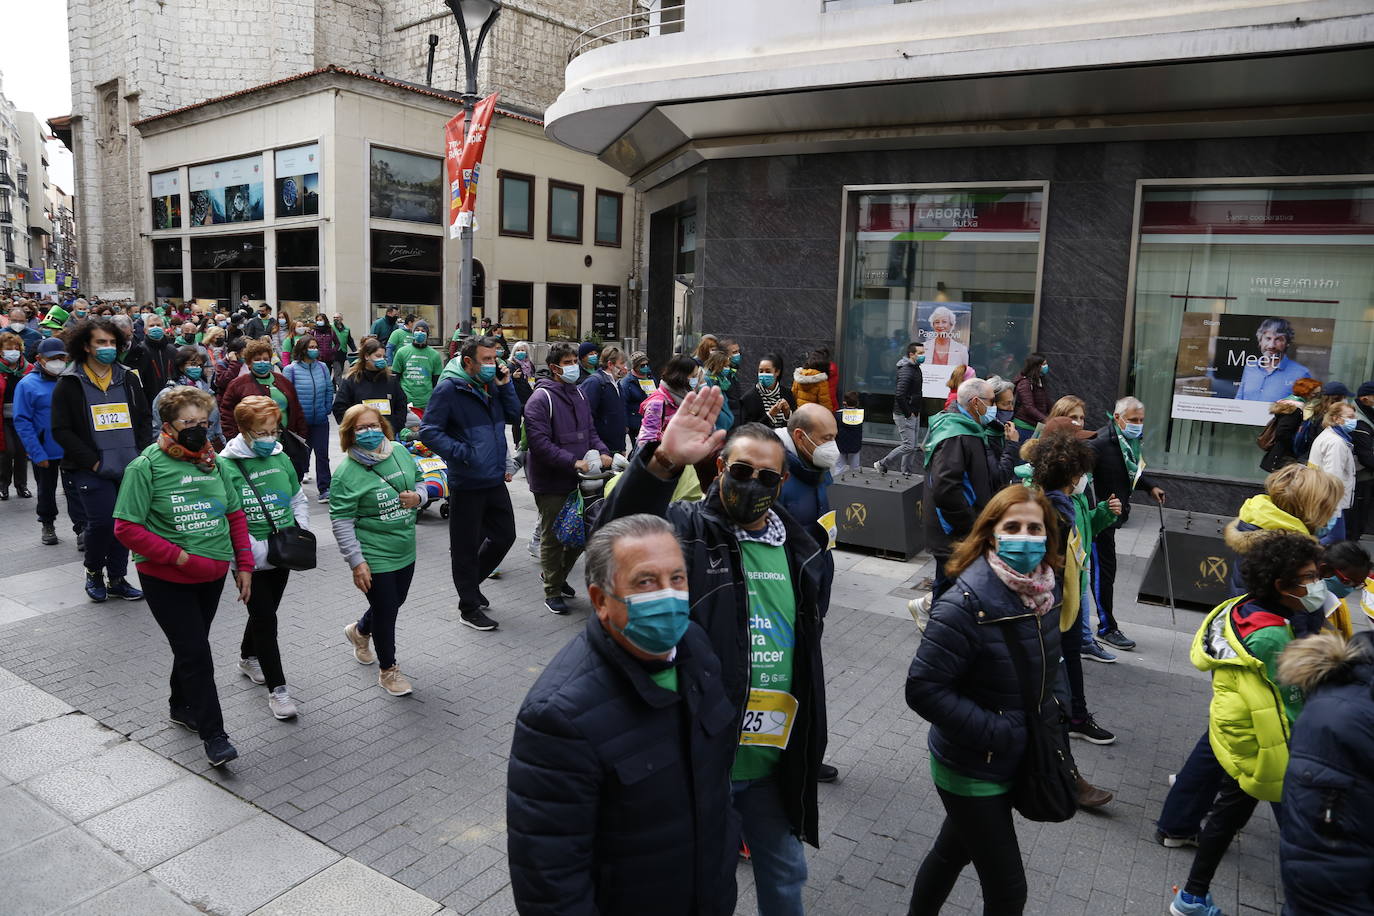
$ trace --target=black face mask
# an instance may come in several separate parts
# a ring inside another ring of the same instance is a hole
[[[190,452],[199,452],[204,448],[208,440],[208,429],[198,426],[194,426],[179,431],[176,436],[177,443]]]
[[[778,487],[768,488],[755,478],[744,481],[736,481],[727,474],[721,474],[718,479],[722,504],[726,514],[730,519],[743,527],[756,522],[770,510],[778,496]]]

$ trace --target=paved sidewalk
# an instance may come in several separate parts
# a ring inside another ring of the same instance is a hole
[[[146,894],[174,907],[191,901],[215,913],[282,912],[352,912],[309,896],[351,887],[382,888],[406,902],[484,916],[514,913],[505,860],[505,771],[513,720],[522,697],[544,664],[582,627],[588,605],[579,597],[570,619],[544,612],[537,567],[524,550],[535,517],[529,493],[519,479],[511,488],[521,538],[505,564],[504,576],[483,586],[502,629],[482,634],[460,626],[449,571],[447,525],[431,508],[421,521],[418,574],[398,624],[398,658],[417,690],[411,698],[390,698],[376,686],[376,670],[353,663],[340,629],[363,608],[319,511],[320,569],[292,576],[281,610],[280,640],[288,679],[302,709],[297,722],[278,722],[267,713],[265,692],[235,670],[245,613],[226,596],[212,636],[226,725],[242,757],[222,770],[210,771],[195,736],[165,721],[170,651],[143,603],[90,604],[81,592],[80,566],[67,534],[59,547],[40,548],[27,501],[0,503],[0,525],[9,525],[9,569],[28,571],[0,577],[0,664],[40,690],[12,680],[8,692],[34,706],[33,723],[0,721],[0,755],[0,793],[22,800],[0,808],[2,819],[27,804],[22,823],[49,824],[20,849],[63,842],[101,866],[30,871],[25,880],[42,895],[106,894],[132,912],[160,912],[139,902]],[[821,787],[821,850],[809,850],[808,914],[829,915],[904,913],[912,879],[944,816],[929,777],[925,723],[905,707],[902,685],[918,636],[903,604],[930,564],[896,562],[840,551],[834,601],[825,636],[831,750],[842,779]],[[1074,744],[1084,775],[1118,794],[1111,807],[1055,826],[1017,821],[1030,881],[1030,914],[1161,914],[1191,861],[1191,850],[1166,850],[1153,843],[1153,825],[1168,782],[1205,726],[1208,682],[1187,663],[1187,642],[1201,615],[1183,610],[1173,626],[1168,610],[1131,601],[1155,537],[1146,512],[1120,539],[1119,619],[1141,647],[1110,666],[1085,661],[1089,707],[1120,739],[1109,747]],[[1269,809],[1262,805],[1219,870],[1213,892],[1228,916],[1259,916],[1280,910],[1276,832]],[[961,878],[945,913],[982,911],[972,869]],[[216,824],[209,833],[144,819],[166,799],[192,825]],[[65,772],[75,798],[68,808],[41,788]],[[749,865],[740,865],[740,914],[755,913]],[[405,902],[368,912],[412,912]],[[238,848],[257,856],[241,865]]]

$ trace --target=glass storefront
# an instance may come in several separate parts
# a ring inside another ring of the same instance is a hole
[[[1230,186],[1148,186],[1142,190],[1134,301],[1133,392],[1147,404],[1147,448],[1156,466],[1169,471],[1261,481],[1255,438],[1268,420],[1268,404],[1290,393],[1293,382],[1301,377],[1342,381],[1353,391],[1374,372],[1374,184]]]
[[[442,300],[443,236],[400,233],[372,230],[370,234],[371,260],[370,284],[373,319],[383,316],[388,306],[396,305],[402,315],[414,314],[430,323],[431,334],[438,335],[441,329],[440,312]]]
[[[896,365],[910,340],[925,343],[924,393],[936,410],[948,392],[946,382],[959,364],[971,365],[980,376],[1013,377],[1031,349],[1038,289],[1044,189],[1038,185],[961,188],[849,189],[840,330],[841,391],[858,391],[866,411],[865,437],[887,442],[896,440],[892,417]]]
[[[153,245],[154,295],[159,302],[166,301],[173,305],[181,305],[185,299],[184,282],[182,268],[182,240],[176,238],[154,240]]]
[[[237,303],[243,294],[255,301],[263,299],[265,288],[264,255],[264,237],[262,233],[204,236],[191,238],[192,296],[205,307],[228,308],[231,303]]]
[[[319,244],[319,231],[315,228],[275,232],[277,295],[283,309],[295,319],[310,318],[318,312],[320,299]]]

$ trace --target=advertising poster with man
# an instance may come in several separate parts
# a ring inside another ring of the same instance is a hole
[[[1172,418],[1264,426],[1269,420],[1269,404],[1290,394],[1294,382],[1305,377],[1328,378],[1335,321],[1329,318],[1305,318],[1268,315],[1219,315],[1207,313],[1187,313],[1183,317],[1175,376]]]
[[[924,347],[925,360],[922,366],[922,397],[944,399],[948,393],[947,382],[955,367],[968,365],[972,318],[972,304],[960,302],[918,301],[914,303],[911,318],[911,340],[920,342]]]

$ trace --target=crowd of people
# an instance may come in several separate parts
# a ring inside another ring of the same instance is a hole
[[[733,913],[737,857],[749,858],[760,914],[802,914],[807,845],[821,840],[819,784],[841,776],[825,759],[828,736],[823,636],[835,571],[831,483],[859,470],[867,398],[842,388],[830,350],[817,347],[790,374],[780,354],[761,354],[748,371],[738,342],[711,334],[656,367],[649,354],[591,342],[551,344],[537,366],[533,346],[489,325],[441,344],[425,321],[392,308],[358,336],[339,317],[282,315],[245,299],[232,313],[79,299],[61,305],[16,300],[0,342],[0,388],[6,408],[0,450],[0,499],[31,497],[27,469],[32,464],[41,543],[55,546],[60,482],[92,601],[145,599],[172,652],[168,717],[198,734],[214,767],[237,758],[219,703],[209,633],[227,583],[246,610],[237,671],[265,690],[266,710],[278,720],[300,716],[277,641],[278,611],[292,571],[317,576],[309,477],[366,610],[343,626],[343,647],[391,697],[412,694],[397,627],[415,575],[417,516],[430,501],[447,499],[452,580],[461,623],[482,633],[501,626],[482,584],[498,576],[519,536],[509,486],[523,473],[539,518],[529,537],[550,614],[572,616],[579,595],[570,574],[585,554],[586,624],[544,669],[520,706],[509,756],[507,823],[512,890],[521,913],[641,913]],[[1117,737],[1091,715],[1082,658],[1108,663],[1136,647],[1115,616],[1116,534],[1130,518],[1133,493],[1163,505],[1167,494],[1146,471],[1146,405],[1123,396],[1094,430],[1084,397],[1051,393],[1050,360],[1032,352],[1015,378],[981,378],[968,364],[953,367],[943,408],[929,411],[922,380],[925,346],[912,341],[894,365],[893,417],[901,443],[874,464],[878,473],[923,473],[924,529],[934,574],[909,608],[921,637],[905,683],[908,706],[929,723],[930,779],[947,816],[915,874],[909,913],[938,914],[966,865],[975,866],[986,913],[1022,913],[1029,892],[1013,815],[1059,821],[1115,798],[1079,774],[1071,743],[1112,744]],[[1174,916],[1222,916],[1209,887],[1227,847],[1261,800],[1276,806],[1289,913],[1370,913],[1374,843],[1364,825],[1374,799],[1361,766],[1374,748],[1374,641],[1362,600],[1371,560],[1357,541],[1374,487],[1374,381],[1350,390],[1303,378],[1275,407],[1259,443],[1269,477],[1228,528],[1227,543],[1241,556],[1230,599],[1206,616],[1192,644],[1192,662],[1213,675],[1209,725],[1176,775],[1155,827],[1159,844],[1198,847],[1189,873],[1168,904]],[[444,460],[442,482],[422,472],[416,453]]]

